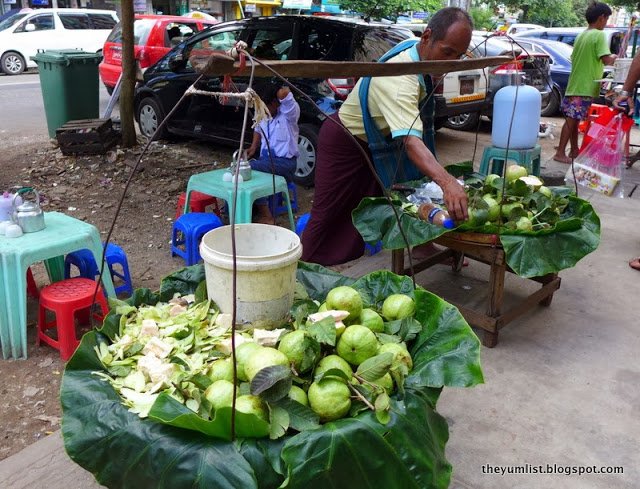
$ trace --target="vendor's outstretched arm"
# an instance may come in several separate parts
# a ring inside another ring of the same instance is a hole
[[[404,139],[408,157],[419,170],[420,172],[429,177],[439,185],[443,190],[445,203],[450,216],[459,223],[468,219],[467,209],[468,203],[468,199],[463,187],[458,181],[441,166],[433,155],[420,138],[413,136],[408,136]]]

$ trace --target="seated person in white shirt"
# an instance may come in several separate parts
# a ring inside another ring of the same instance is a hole
[[[267,106],[272,116],[271,120],[263,120],[256,126],[251,145],[247,151],[247,158],[254,158],[250,162],[252,169],[283,176],[288,182],[292,181],[297,166],[299,129],[298,124],[300,108],[289,88],[270,82],[255,85],[255,91]],[[258,199],[256,203],[256,222],[273,223],[274,219],[269,210],[267,199]]]

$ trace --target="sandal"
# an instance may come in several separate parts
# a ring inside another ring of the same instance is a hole
[[[640,257],[639,257],[629,261],[629,266],[634,269],[640,271]]]

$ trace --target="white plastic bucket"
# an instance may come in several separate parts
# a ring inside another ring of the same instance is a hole
[[[252,323],[261,327],[276,326],[288,313],[293,303],[296,275],[297,263],[302,253],[302,249],[299,237],[293,232],[282,227],[252,223],[235,225],[237,279],[236,284],[236,318],[238,323]],[[231,226],[223,226],[205,233],[200,245],[200,253],[204,261],[208,297],[215,302],[223,313],[231,313],[233,305],[232,283],[233,277],[233,258],[231,236]]]

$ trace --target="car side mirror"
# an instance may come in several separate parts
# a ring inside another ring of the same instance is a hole
[[[28,32],[32,32],[36,30],[36,26],[34,24],[28,23],[25,27],[25,31]]]
[[[174,72],[182,70],[186,67],[186,60],[182,52],[177,52],[169,57],[168,62],[169,69]]]

